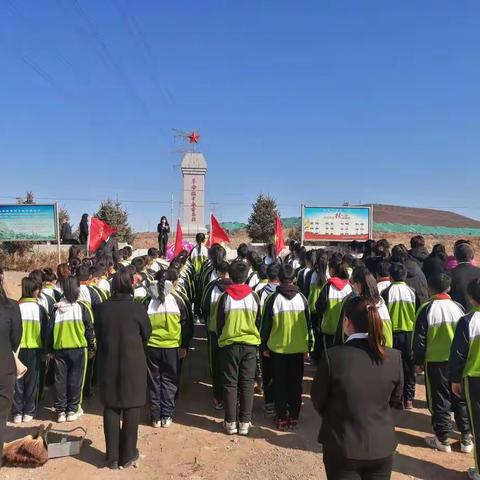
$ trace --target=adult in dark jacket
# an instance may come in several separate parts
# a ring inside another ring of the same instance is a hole
[[[467,312],[472,308],[467,293],[467,289],[468,285],[472,280],[480,278],[480,268],[476,267],[471,264],[474,258],[474,251],[471,245],[463,243],[456,246],[454,253],[455,257],[458,262],[458,266],[452,270],[450,274],[452,279],[451,286],[451,296],[453,300],[461,304]]]
[[[16,378],[16,367],[12,351],[17,351],[20,344],[22,333],[22,322],[20,310],[18,303],[7,298],[3,285],[4,279],[4,272],[0,267],[0,454],[3,450],[4,438],[7,420],[11,408]]]
[[[392,468],[392,457],[397,445],[391,408],[402,408],[403,394],[403,373],[400,352],[384,347],[383,325],[377,309],[373,302],[365,297],[354,297],[345,304],[344,331],[348,338],[345,344],[325,351],[312,385],[311,396],[315,408],[322,418],[319,441],[323,446],[323,457],[328,480],[350,478],[386,480],[390,479]]]
[[[71,244],[73,239],[72,230],[67,218],[63,218],[62,223],[60,229],[60,240],[62,244]]]
[[[108,467],[115,469],[121,466],[126,469],[138,459],[137,438],[141,409],[147,402],[146,394],[147,388],[147,366],[145,352],[145,346],[151,334],[151,324],[144,306],[133,301],[133,278],[127,270],[115,274],[112,283],[112,296],[110,300],[95,307],[95,323],[97,343],[97,363],[99,370],[99,383],[101,398],[104,408],[104,430],[106,442],[106,459]]]
[[[433,248],[431,254],[427,257],[423,263],[422,269],[426,277],[428,283],[428,279],[445,273],[445,264],[448,257],[444,244],[436,244]]]
[[[429,255],[429,252],[425,245],[425,240],[423,236],[418,235],[411,238],[410,245],[411,243],[411,249],[407,252],[413,260],[421,267],[422,267],[425,260]]]
[[[397,245],[393,247],[392,252],[391,262],[401,263],[404,264],[407,270],[407,277],[406,282],[416,293],[420,304],[424,303],[429,299],[428,290],[428,286],[426,278],[418,262],[417,262],[410,257],[404,245]]]
[[[79,240],[80,244],[84,245],[88,244],[87,243],[89,232],[89,222],[88,224],[89,217],[87,213],[84,213],[82,216],[81,221],[79,225]]]
[[[159,223],[157,227],[160,256],[165,258],[167,254],[167,249],[168,239],[170,231],[170,227],[167,218],[164,216],[162,216]]]

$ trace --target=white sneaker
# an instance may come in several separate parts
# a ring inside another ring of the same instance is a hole
[[[66,420],[68,422],[73,422],[77,420],[80,416],[80,414],[78,413],[72,412],[68,412]]]
[[[168,428],[172,425],[173,421],[172,417],[163,417],[161,421],[161,427],[164,428]]]
[[[447,440],[445,442],[441,442],[436,436],[431,436],[433,437],[426,437],[425,439],[425,443],[430,447],[439,451],[446,453],[451,453],[451,447]]]
[[[13,423],[16,424],[21,424],[23,419],[22,415],[18,414],[13,417]]]
[[[477,472],[475,467],[471,467],[473,468],[469,468],[467,472],[468,478],[471,480],[480,480],[480,474],[478,473]]]
[[[161,421],[157,420],[159,421],[153,421],[152,423],[152,427],[155,428],[159,428],[163,425],[161,425]]]
[[[238,431],[236,422],[228,422],[224,421],[223,424],[224,429],[228,435],[238,434],[237,433]]]
[[[32,421],[34,417],[30,415],[23,415],[23,421],[24,423],[28,423]]]
[[[59,412],[57,418],[57,423],[65,423],[66,421],[66,416],[65,412]]]
[[[473,450],[473,438],[471,434],[466,434],[461,436],[461,444],[460,442],[461,448],[461,452],[464,453],[471,453]]]
[[[239,435],[243,435],[244,436],[248,435],[251,424],[250,422],[240,422],[239,425],[239,429],[238,431]]]

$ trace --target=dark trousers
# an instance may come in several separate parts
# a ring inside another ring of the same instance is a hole
[[[373,460],[352,460],[344,457],[336,452],[331,452],[328,448],[324,448],[323,459],[325,466],[328,480],[388,480],[391,478],[392,466],[392,456],[383,459]]]
[[[474,438],[475,456],[474,454],[476,470],[479,473],[480,463],[480,377],[465,377],[463,386],[471,428]]]
[[[264,400],[266,404],[274,403],[275,399],[274,394],[274,379],[272,363],[272,359],[268,357],[263,356],[263,353],[261,357],[262,373],[262,383],[264,395]]]
[[[42,353],[40,349],[21,349],[19,352],[19,359],[28,369],[25,375],[21,378],[16,380],[13,402],[12,415],[34,415],[36,411],[38,399],[39,376],[40,374]]]
[[[162,417],[168,417],[173,416],[175,405],[175,397],[178,389],[179,377],[179,361],[177,348],[161,348],[147,347],[147,363],[149,372],[148,377],[148,383],[150,396],[151,418],[152,422],[161,420]]]
[[[103,415],[104,425],[104,432],[106,444],[106,460],[108,464],[117,461],[121,465],[130,461],[137,455],[137,445],[138,429],[141,412],[141,408],[137,407],[126,409],[106,408],[105,406]]]
[[[271,356],[273,371],[275,402],[275,409],[279,420],[285,420],[289,418],[296,421],[299,417],[302,400],[302,385],[304,370],[304,358],[303,354],[280,354],[271,352]]]
[[[6,427],[7,420],[11,409],[13,395],[16,378],[16,374],[9,374],[0,376],[0,452],[3,452],[3,446],[5,437]],[[1,466],[1,459],[0,464]]]
[[[55,398],[54,407],[57,413],[63,412],[67,413],[69,412],[78,413],[82,398],[82,390],[87,362],[87,348],[77,348],[75,349],[68,349],[56,350],[54,353],[55,377]]]
[[[214,399],[221,403],[223,399],[222,372],[220,362],[220,349],[218,345],[218,335],[214,332],[208,331],[209,364],[212,381],[212,387]]]
[[[401,352],[404,377],[404,401],[413,401],[415,394],[415,382],[416,384],[415,368],[412,349],[412,332],[393,332],[393,348],[398,350]]]
[[[85,379],[82,391],[83,398],[88,399],[93,395],[94,378],[96,369],[96,365],[95,361],[96,357],[88,358],[86,370],[85,375]]]
[[[247,423],[251,421],[254,393],[254,384],[256,365],[256,358],[257,346],[241,344],[233,344],[221,348],[221,361],[223,377],[223,394],[225,410],[225,422],[237,422],[237,403],[239,399],[240,405],[238,418],[240,422]]]
[[[314,346],[313,350],[310,355],[311,358],[314,364],[317,365],[321,358],[323,350],[323,337],[320,326],[320,322],[318,318],[317,314],[312,314],[312,318],[311,318],[314,337]]]
[[[159,247],[160,257],[166,257],[167,253],[168,235],[161,235],[158,237]]]
[[[455,421],[459,431],[463,434],[470,433],[470,428],[465,400],[454,395],[451,391],[451,385],[448,379],[448,362],[427,362],[425,369],[425,376],[427,399],[429,409],[432,415],[432,423],[435,434],[442,441],[446,440],[451,430],[451,425],[450,412],[454,411]]]

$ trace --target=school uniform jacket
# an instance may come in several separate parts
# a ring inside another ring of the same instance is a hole
[[[456,328],[459,320],[464,315],[464,311],[461,305],[451,300],[450,296],[446,294],[441,294],[433,297],[426,303],[421,306],[417,316],[412,344],[414,360],[415,365],[423,365],[427,362],[447,362],[450,355],[450,351]]]
[[[206,323],[208,332],[215,333],[217,332],[216,324],[217,318],[217,309],[219,300],[226,288],[232,284],[231,279],[226,278],[215,280],[208,285],[204,295],[202,306],[202,310]]]
[[[92,306],[102,303],[103,299],[101,293],[92,286],[85,283],[81,283],[80,290],[79,301],[83,302]]]
[[[471,312],[460,319],[457,326],[451,348],[449,362],[449,377],[451,382],[460,383],[463,377],[480,377],[480,308],[474,308]]]
[[[310,318],[310,314],[307,300],[297,287],[293,285],[285,286],[280,284],[275,291],[268,299],[266,303],[261,326],[261,350],[264,351],[268,350],[275,353],[282,354],[297,354],[306,353],[312,350],[313,344],[313,337]]]
[[[259,330],[261,317],[260,319],[259,298],[248,285],[232,284],[226,288],[225,292],[219,299],[217,311],[217,327],[218,343],[220,348],[234,344],[241,344],[257,346],[260,345],[260,335]]]
[[[95,340],[92,311],[90,305],[79,301],[72,304],[64,300],[56,304],[53,322],[50,323],[51,326],[49,336],[49,345],[51,349],[56,350],[82,348],[88,348],[89,351],[95,351]]]
[[[45,349],[49,325],[49,318],[48,313],[43,306],[41,306],[35,298],[22,298],[19,302],[19,304],[22,320],[23,331],[20,348],[25,349]]]
[[[330,335],[335,335],[340,318],[344,299],[353,292],[348,280],[344,280],[334,277],[329,279],[327,283],[323,288],[317,301],[315,310],[321,321],[321,330],[323,334]]]
[[[152,332],[148,343],[148,347],[169,349],[170,348],[184,348],[188,349],[193,333],[193,325],[189,320],[185,305],[181,300],[170,292],[165,298],[164,303],[159,299],[152,299],[149,304],[147,311],[152,327]]]
[[[419,302],[417,297],[415,291],[404,282],[393,282],[387,289],[383,291],[382,296],[387,306],[393,326],[393,332],[413,332],[417,308]]]
[[[208,258],[208,249],[205,245],[201,245],[199,249],[198,245],[191,250],[190,255],[190,260],[196,273],[199,273],[203,265]]]

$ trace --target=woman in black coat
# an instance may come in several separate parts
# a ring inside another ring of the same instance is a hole
[[[106,459],[108,467],[113,469],[130,467],[138,458],[137,439],[141,409],[147,402],[146,394],[147,388],[147,366],[145,352],[145,346],[151,334],[151,325],[145,306],[133,301],[133,279],[129,272],[121,271],[114,276],[112,284],[112,296],[109,301],[96,306],[95,311],[95,325],[98,351],[97,358],[101,399],[104,406],[104,431],[106,443]]]
[[[165,258],[167,254],[167,249],[168,239],[170,231],[170,227],[167,218],[164,216],[162,216],[159,223],[157,227],[158,237],[160,256]]]
[[[445,246],[442,244],[436,244],[433,248],[431,254],[424,260],[423,264],[422,269],[428,281],[428,279],[436,275],[445,273],[446,269],[445,266],[448,256],[446,252]]]
[[[84,213],[82,216],[81,221],[79,225],[79,240],[80,244],[84,245],[88,244],[87,243],[89,232],[89,226],[88,221],[89,217],[87,213]]]
[[[345,305],[344,332],[348,337],[345,344],[326,350],[321,361],[312,385],[311,396],[315,408],[322,418],[319,441],[323,446],[323,458],[328,480],[341,480],[349,478],[387,480],[391,477],[393,453],[397,445],[391,408],[403,408],[403,373],[400,352],[386,347],[382,321],[374,302],[365,297],[358,296],[346,301]]]
[[[7,420],[11,408],[16,378],[16,366],[12,351],[17,351],[20,344],[22,335],[22,323],[20,309],[18,303],[7,298],[3,285],[4,281],[4,272],[0,267],[0,454],[3,450],[4,438]]]

